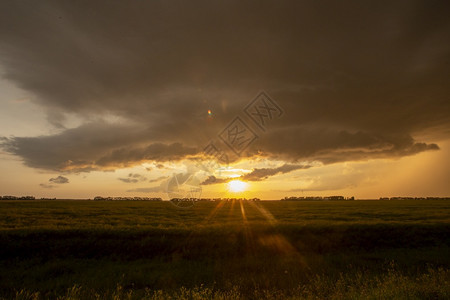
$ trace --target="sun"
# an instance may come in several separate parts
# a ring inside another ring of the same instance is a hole
[[[234,193],[238,193],[246,191],[248,184],[247,183],[240,180],[233,180],[229,182],[228,183],[228,189],[229,191]]]

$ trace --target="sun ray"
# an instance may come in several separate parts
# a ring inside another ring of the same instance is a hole
[[[277,221],[275,217],[265,208],[260,204],[252,201],[248,201],[251,205],[257,209],[266,219],[274,230],[274,234],[258,236],[258,242],[263,245],[270,248],[274,249],[281,254],[295,258],[296,262],[302,267],[304,268],[311,269],[310,268],[304,257],[297,249],[283,234],[279,233],[275,226]]]
[[[236,200],[236,199],[233,198],[231,202],[231,204],[229,212],[229,216],[230,216],[232,215],[234,210],[233,211],[234,207],[235,204]]]
[[[253,235],[251,227],[248,222],[246,213],[242,199],[239,199],[241,213],[242,217],[244,233],[247,248],[250,253],[253,253],[255,248]]]
[[[210,221],[224,205],[225,203],[225,201],[218,201],[218,204],[213,208],[209,214],[204,220],[203,222],[205,223]]]
[[[248,223],[246,215],[245,210],[243,203],[241,199],[239,199],[240,207],[243,220],[244,224],[247,224]]]
[[[270,212],[260,205],[252,201],[248,202],[254,207],[268,220],[270,224],[274,225],[277,221],[276,219]]]

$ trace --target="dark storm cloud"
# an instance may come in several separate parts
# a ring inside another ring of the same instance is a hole
[[[218,178],[213,175],[209,175],[202,183],[201,181],[201,185],[205,185],[216,184],[228,182],[229,181],[233,179],[229,178]]]
[[[2,147],[7,151],[23,158],[25,164],[30,167],[53,170],[63,170],[77,172],[130,166],[139,163],[144,160],[155,160],[160,161],[177,160],[188,154],[196,154],[196,149],[192,147],[186,147],[179,143],[166,144],[162,143],[151,143],[146,133],[139,129],[131,126],[113,125],[102,122],[100,123],[89,123],[73,129],[68,129],[57,135],[32,137],[21,137],[3,138],[1,142]]]
[[[295,170],[302,169],[306,169],[310,168],[310,166],[286,164],[276,168],[257,168],[253,170],[253,171],[240,177],[239,179],[242,179],[246,181],[260,181],[268,178],[275,175],[287,173]]]
[[[429,150],[439,150],[438,145],[415,142],[411,135],[394,133],[389,134],[371,133],[359,131],[354,133],[351,133],[345,130],[339,131],[327,128],[303,128],[286,128],[273,130],[261,139],[260,145],[266,152],[271,157],[293,161],[300,160],[317,160],[326,164],[350,160],[367,160],[373,158],[392,158],[412,155]],[[276,143],[270,142],[276,140]]]
[[[57,184],[64,184],[69,183],[69,179],[63,176],[59,176],[55,178],[51,178],[50,177],[49,182]]]
[[[125,146],[111,152],[112,153],[102,157],[95,163],[101,166],[116,165],[120,165],[124,166],[142,161],[153,160],[158,161],[179,160],[188,155],[193,155],[198,153],[195,148],[186,147],[179,143],[166,144],[158,143],[154,143],[145,147],[133,148],[129,146]]]
[[[35,101],[48,112],[49,121],[63,132],[51,136],[29,137],[14,137],[2,140],[3,148],[23,159],[28,166],[52,170],[71,169],[76,171],[129,166],[145,160],[161,161],[178,159],[195,154],[229,122],[261,89],[265,89],[287,113],[249,148],[249,153],[292,161],[315,160],[327,163],[375,158],[401,157],[439,148],[434,144],[415,140],[416,135],[447,138],[450,121],[450,20],[447,15],[448,1],[379,1],[375,2],[297,1],[270,2],[252,1],[144,1],[129,3],[102,1],[1,1],[0,6],[0,62],[5,76],[36,96]],[[68,113],[78,115],[85,123],[75,129],[65,129],[64,115]],[[102,122],[109,115],[120,117],[125,123]],[[205,112],[213,110],[213,118],[209,121]]]

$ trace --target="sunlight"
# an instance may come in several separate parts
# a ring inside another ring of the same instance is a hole
[[[237,193],[246,191],[248,184],[240,180],[233,180],[229,182],[228,183],[228,189],[230,192]]]
[[[227,177],[231,178],[237,178],[241,176],[240,174],[232,174]]]

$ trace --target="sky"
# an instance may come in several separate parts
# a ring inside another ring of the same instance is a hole
[[[450,32],[449,5],[446,1],[77,1],[0,1],[0,195],[68,198],[92,198],[96,196],[185,197],[258,197],[262,199],[278,199],[288,196],[317,196],[340,195],[362,199],[401,196],[450,196]],[[232,180],[243,182],[237,190]]]

